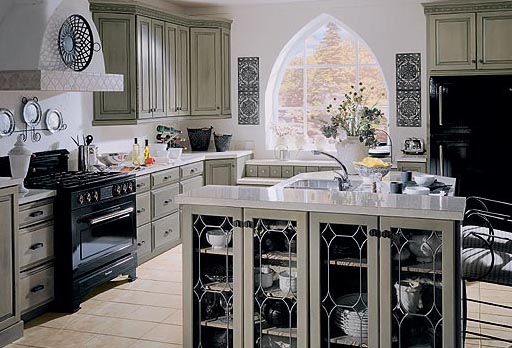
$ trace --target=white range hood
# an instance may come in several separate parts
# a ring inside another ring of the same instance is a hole
[[[0,0],[4,2],[1,6],[4,11],[0,24],[0,91],[75,91],[80,92],[103,91],[124,91],[123,75],[105,73],[103,54],[101,50],[94,53],[90,64],[83,72],[76,72],[67,67],[62,60],[59,52],[58,43],[59,30],[66,19],[71,15],[78,14],[82,16],[88,21],[93,33],[94,42],[101,44],[100,39],[89,10],[89,4],[87,0]]]

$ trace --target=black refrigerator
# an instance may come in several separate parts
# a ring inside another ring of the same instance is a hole
[[[432,77],[429,82],[430,106],[430,173],[458,178],[457,196],[478,196],[512,202],[512,172],[510,162],[512,158],[512,75],[490,75],[482,76]]]

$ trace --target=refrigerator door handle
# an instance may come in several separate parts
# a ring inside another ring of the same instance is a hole
[[[439,87],[438,85],[438,110],[439,114],[438,123],[439,126],[443,126],[443,97],[444,87],[440,85]]]
[[[441,176],[445,176],[444,173],[444,158],[443,149],[443,145],[440,144],[439,147],[439,164],[440,174]]]

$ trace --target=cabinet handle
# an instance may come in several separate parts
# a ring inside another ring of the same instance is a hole
[[[439,147],[439,175],[443,176],[445,175],[444,170],[444,149],[442,144],[440,144]]]
[[[167,237],[172,231],[172,229],[171,229],[169,230],[168,230],[164,232],[164,236]]]
[[[485,62],[483,61],[485,60],[481,59],[480,58],[479,63],[483,63],[482,64]]]
[[[253,228],[254,226],[253,222],[249,220],[244,222],[244,227],[249,228]]]
[[[443,98],[444,88],[443,86],[439,86],[438,89],[438,111],[439,115],[438,124],[439,126],[443,126]]]
[[[38,285],[30,289],[32,290],[29,290],[33,293],[39,292],[40,291],[46,288],[45,287],[45,286],[41,284],[42,285]]]
[[[369,231],[369,235],[372,237],[380,237],[381,233],[379,230],[376,229],[372,229]]]
[[[473,58],[472,63],[476,63],[477,62],[475,58],[474,60]]]
[[[220,108],[221,107],[217,106],[217,110],[220,110]]]
[[[40,216],[44,214],[44,211],[38,210],[40,211],[36,211],[29,214],[30,217],[36,217]]]
[[[168,199],[170,200],[165,200],[164,203],[164,205],[166,205],[170,203],[172,203],[172,199]]]
[[[164,180],[168,180],[169,178],[170,177],[166,176],[162,179]]]
[[[139,248],[140,247],[145,244],[145,241],[140,241],[142,242],[138,243]]]
[[[392,236],[392,235],[391,231],[387,230],[385,230],[381,232],[381,234],[382,238],[386,238],[390,239]]]
[[[29,248],[32,250],[36,250],[43,247],[45,245],[42,243],[37,243],[33,245]]]
[[[190,175],[191,174],[195,173],[196,169],[191,169],[190,171]]]
[[[137,187],[138,188],[146,186],[145,183],[139,183],[136,185]]]
[[[238,220],[235,220],[233,223],[234,227],[242,227],[242,221]]]
[[[137,214],[139,214],[144,212],[147,210],[144,208],[140,208],[142,209],[137,210]]]

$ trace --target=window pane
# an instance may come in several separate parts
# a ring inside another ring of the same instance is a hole
[[[341,98],[344,94],[350,90],[350,86],[355,84],[356,78],[356,69],[352,67],[345,67],[341,68],[313,68],[307,70],[307,106],[318,106],[325,107],[330,103],[334,97]]]
[[[308,121],[307,128],[307,136],[311,143],[315,136],[322,134],[320,129],[323,124],[323,121],[328,121],[330,116],[325,110],[308,110],[307,115],[308,115],[307,123]]]
[[[383,119],[382,117],[380,124],[377,128],[389,133],[388,125],[389,123],[389,107],[385,106],[384,107],[380,106],[376,106],[384,113]],[[387,135],[385,133],[381,132],[377,132],[377,137],[381,143],[387,143],[388,139]]]
[[[293,107],[302,106],[304,98],[303,97],[304,90],[303,87],[304,82],[303,77],[303,69],[286,69],[280,86],[278,98],[278,107]]]
[[[300,44],[292,48],[292,49],[288,55],[288,59],[287,63],[286,63],[288,67],[294,66],[298,66],[302,67],[304,64],[304,44]]]
[[[318,64],[343,64],[352,65],[356,63],[356,40],[347,32],[333,23],[329,23],[318,30],[309,37],[306,41],[307,63],[311,65]]]
[[[286,125],[295,129],[299,132],[302,132],[303,130],[304,113],[302,109],[278,109],[277,123]]]
[[[361,41],[359,41],[359,64],[377,64],[377,62],[374,56],[369,49],[365,43]]]
[[[388,98],[385,83],[381,72],[378,66],[372,66],[370,67],[360,67],[359,72],[359,81],[364,83],[364,85],[368,88],[366,92],[369,98],[367,103],[369,106],[378,105],[386,105],[388,102]],[[375,89],[370,90],[372,86]]]

